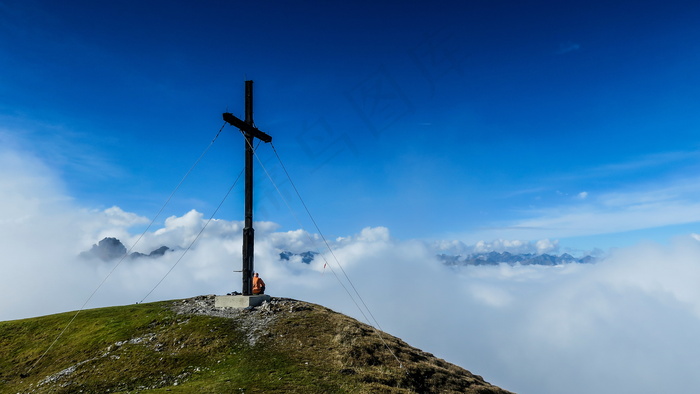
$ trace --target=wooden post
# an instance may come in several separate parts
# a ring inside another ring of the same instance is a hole
[[[252,281],[254,270],[254,239],[253,216],[253,161],[254,157],[253,144],[254,138],[258,138],[265,142],[271,142],[271,137],[253,126],[253,81],[245,81],[245,121],[242,121],[229,113],[223,113],[224,120],[244,132],[245,146],[245,217],[243,233],[242,258],[242,295],[252,295]]]
[[[242,254],[243,258],[242,273],[242,291],[243,295],[252,295],[252,280],[254,268],[254,239],[253,216],[253,169],[254,161],[253,142],[254,136],[250,133],[245,131],[245,222],[243,232],[243,245]],[[253,100],[252,85],[253,81],[245,81],[245,123],[252,127],[253,124]]]

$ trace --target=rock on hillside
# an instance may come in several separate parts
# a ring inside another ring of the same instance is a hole
[[[83,311],[56,345],[37,363],[39,357],[75,314],[71,313],[0,323],[0,393],[146,392],[155,391],[216,393],[225,392],[253,393],[284,392],[311,393],[318,392],[381,393],[508,393],[464,369],[410,346],[398,338],[375,331],[372,327],[318,305],[277,297],[259,307],[239,310],[214,308],[212,296],[202,296],[189,299]]]

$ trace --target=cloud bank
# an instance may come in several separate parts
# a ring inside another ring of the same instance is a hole
[[[273,296],[290,297],[316,303],[364,320],[350,295],[353,285],[385,331],[485,377],[488,381],[518,393],[541,393],[690,392],[700,385],[700,376],[693,370],[700,348],[700,285],[700,237],[689,235],[670,245],[646,244],[613,251],[597,264],[550,267],[536,266],[493,266],[445,267],[434,256],[445,251],[463,253],[485,249],[527,252],[551,252],[558,247],[556,239],[533,242],[498,240],[469,245],[456,241],[426,242],[395,240],[387,228],[377,227],[329,241],[334,252],[329,254],[319,236],[302,230],[280,231],[276,223],[256,222],[256,266]],[[100,211],[83,208],[67,196],[57,175],[35,158],[20,153],[3,151],[0,156],[0,238],[3,246],[0,321],[79,309],[109,272],[114,272],[85,307],[89,308],[138,302],[190,297],[201,294],[221,294],[240,289],[240,270],[242,222],[214,219],[188,253],[182,254],[207,222],[203,214],[194,210],[168,218],[145,234],[132,251],[146,253],[164,244],[174,249],[160,258],[127,260],[120,264],[80,259],[78,254],[106,236],[118,237],[129,249],[141,235],[132,230],[150,220],[115,207]],[[310,264],[278,258],[282,249],[296,253],[312,250],[322,253]],[[344,271],[353,283],[345,281]]]
[[[524,209],[517,214],[520,218],[499,223],[493,226],[462,234],[457,237],[476,243],[480,239],[540,239],[596,236],[606,234],[617,234],[639,230],[658,229],[664,227],[688,225],[700,222],[700,204],[697,199],[700,194],[700,184],[695,177],[682,177],[662,182],[655,180],[619,191],[600,193],[582,192],[566,203],[550,204]]]

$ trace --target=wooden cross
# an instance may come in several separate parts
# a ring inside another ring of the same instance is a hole
[[[253,160],[254,156],[253,145],[254,138],[257,138],[267,143],[271,142],[272,137],[253,126],[253,81],[249,80],[245,82],[245,121],[241,120],[230,113],[223,113],[223,119],[230,124],[243,132],[245,137],[245,223],[243,231],[242,262],[242,295],[252,295],[252,279],[254,271],[254,240],[253,217]]]

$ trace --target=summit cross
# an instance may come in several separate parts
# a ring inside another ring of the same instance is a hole
[[[243,232],[242,261],[242,295],[252,295],[252,279],[254,271],[254,239],[253,216],[253,159],[254,155],[253,144],[254,137],[262,141],[267,143],[271,142],[272,137],[256,128],[253,121],[253,81],[249,80],[245,82],[245,120],[241,120],[229,112],[223,113],[223,119],[230,124],[243,132],[245,139],[245,222]]]

